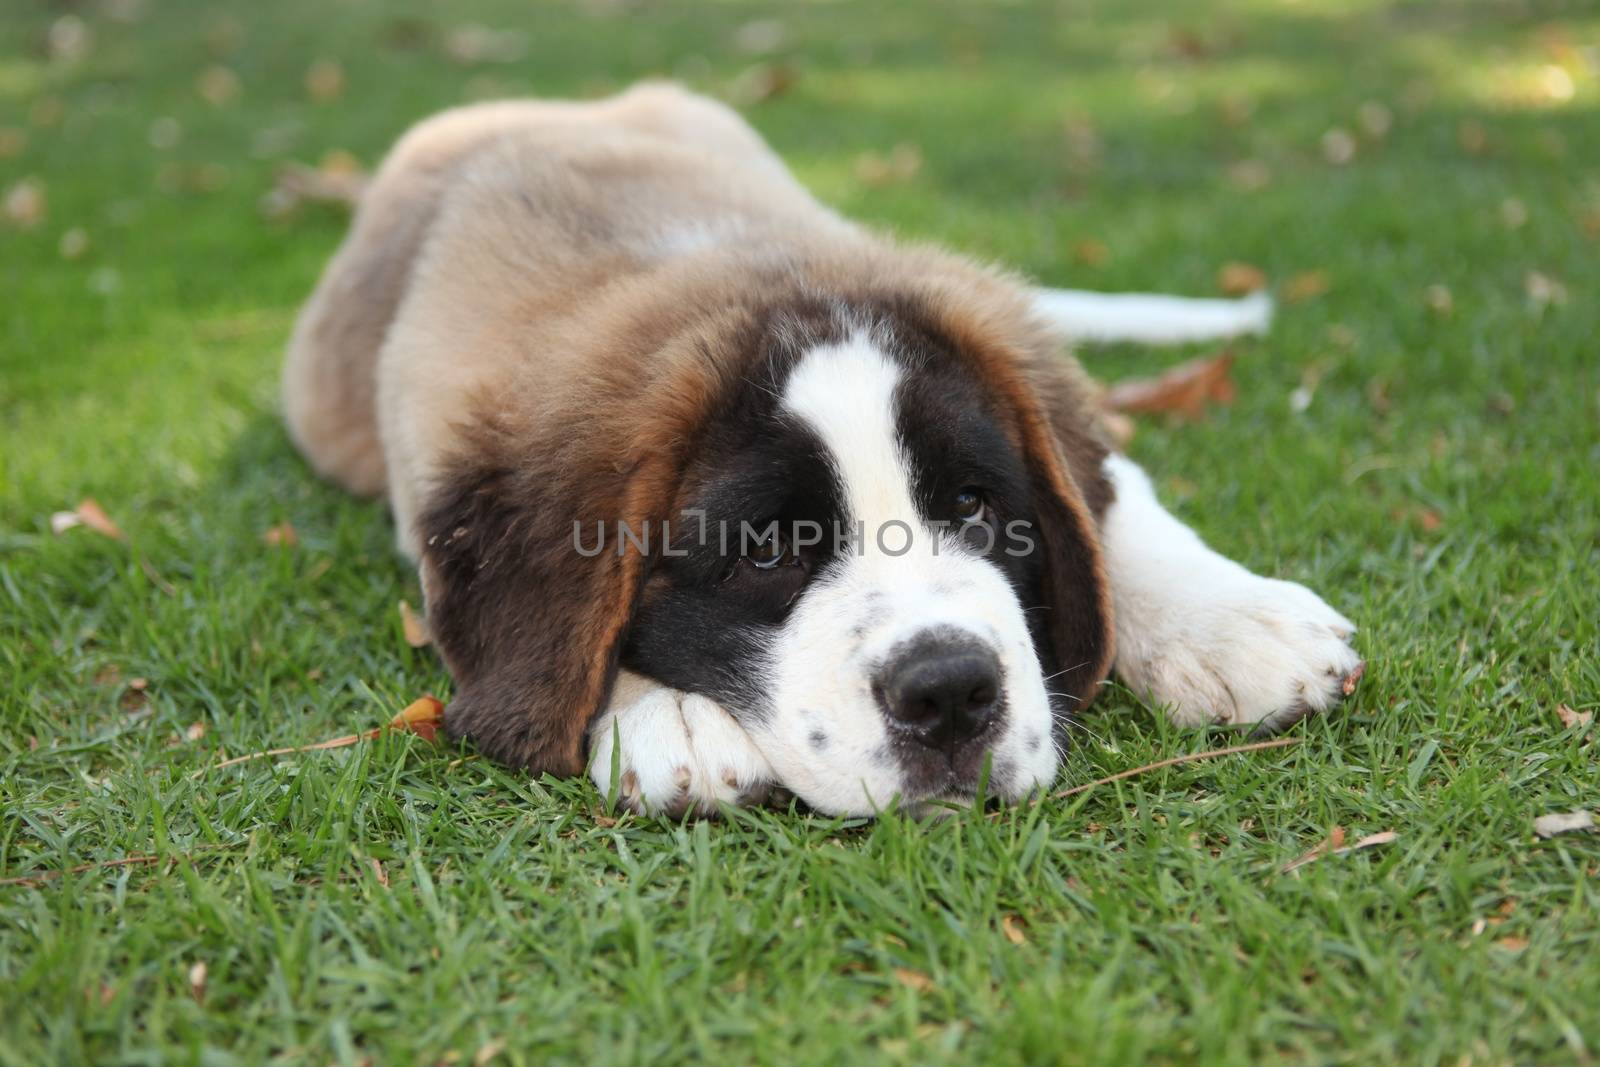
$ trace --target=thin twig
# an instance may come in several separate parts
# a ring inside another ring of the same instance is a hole
[[[1268,749],[1288,747],[1301,743],[1302,738],[1288,737],[1183,755],[1141,766],[1070,788],[1052,795],[1052,799],[1066,798],[1099,786],[1136,776],[1151,771],[1186,763],[1218,757]]]
[[[89,862],[62,870],[47,870],[25,875],[0,879],[0,886],[21,885],[37,885],[72,874],[77,874],[99,869],[151,864],[167,861],[188,860],[198,853],[214,851],[231,847],[225,844],[198,847],[189,853],[174,855],[138,854],[107,860]]]
[[[315,743],[264,750],[235,757],[201,768],[191,774],[191,779],[199,778],[210,771],[217,770],[264,758],[320,750],[324,750],[352,746],[363,740],[374,740],[384,728],[380,727],[358,734],[345,735]]]

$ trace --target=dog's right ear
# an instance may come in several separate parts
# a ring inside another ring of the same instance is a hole
[[[506,765],[564,776],[583,773],[585,729],[608,698],[617,671],[619,654],[650,561],[632,545],[619,553],[615,537],[619,520],[638,530],[656,510],[637,488],[652,481],[643,471],[608,471],[579,479],[573,472],[501,468],[464,471],[442,482],[422,519],[421,571],[430,632],[458,687],[444,717],[449,735],[469,740],[485,755]],[[594,552],[597,522],[607,529],[603,550]]]

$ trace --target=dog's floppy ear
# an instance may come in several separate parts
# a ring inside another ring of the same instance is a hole
[[[647,568],[648,558],[632,546],[618,553],[617,522],[641,531],[654,513],[643,487],[654,480],[646,470],[586,465],[581,476],[557,454],[546,462],[465,469],[442,481],[422,519],[422,574],[430,631],[458,687],[444,719],[450,736],[468,739],[488,757],[511,766],[566,776],[583,773],[585,729],[611,693],[621,647]],[[603,550],[595,551],[598,523],[607,529]]]
[[[1113,607],[1097,534],[1098,521],[1109,502],[1112,490],[1101,469],[1108,450],[1101,437],[1092,403],[1092,386],[1051,333],[1038,327],[1010,292],[991,292],[991,313],[979,312],[962,289],[948,289],[927,305],[931,316],[971,362],[1011,418],[1009,430],[1027,465],[1031,497],[1038,520],[1035,551],[1042,554],[1042,620],[1029,619],[1055,660],[1049,689],[1071,698],[1073,711],[1087,706],[1110,671],[1115,649]],[[994,279],[978,278],[977,287],[989,285]]]

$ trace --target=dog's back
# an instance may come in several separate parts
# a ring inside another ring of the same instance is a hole
[[[358,494],[380,495],[390,486],[377,412],[378,358],[452,191],[495,175],[501,163],[531,152],[574,152],[603,143],[620,153],[694,156],[721,174],[738,173],[767,201],[825,214],[759,137],[732,110],[668,84],[644,84],[610,99],[592,102],[501,101],[446,111],[413,127],[394,147],[365,191],[349,233],[299,317],[289,346],[284,379],[285,412],[293,439],[319,473]],[[566,238],[580,232],[589,240],[550,242],[539,265],[551,278],[572,281],[572,264],[559,261],[592,250],[596,267],[607,236],[578,205],[540,203],[535,208],[545,219],[565,220]],[[677,232],[664,235],[663,254],[683,250],[665,246],[693,243],[704,229],[690,217]],[[608,230],[627,214],[627,205],[609,204],[606,213]],[[580,173],[571,190],[575,201],[587,191]]]

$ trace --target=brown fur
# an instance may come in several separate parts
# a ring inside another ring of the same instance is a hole
[[[1052,638],[1085,703],[1112,660],[1110,603],[1094,527],[1110,496],[1100,469],[1105,452],[1082,373],[1030,310],[1020,281],[940,251],[897,246],[859,229],[816,204],[739,117],[719,105],[669,86],[646,86],[595,104],[501,103],[445,113],[408,133],[379,171],[348,236],[302,315],[290,347],[284,391],[292,435],[318,471],[360,493],[388,493],[403,550],[420,562],[432,630],[459,687],[447,725],[505,763],[569,775],[582,770],[584,727],[605,702],[650,561],[635,552],[584,558],[572,551],[572,521],[658,521],[674,515],[684,469],[720,397],[746,374],[771,310],[801,297],[899,308],[950,340],[988,384],[1033,472],[1048,556]]]

